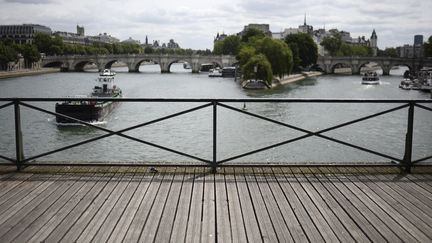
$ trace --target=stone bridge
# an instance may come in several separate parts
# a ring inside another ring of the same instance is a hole
[[[192,72],[196,73],[199,72],[202,64],[211,63],[221,67],[231,66],[238,62],[234,56],[225,55],[215,56],[185,55],[152,54],[119,54],[117,55],[72,55],[50,56],[43,57],[41,61],[43,67],[58,66],[64,71],[84,71],[84,66],[87,64],[95,64],[100,71],[107,68],[111,68],[112,64],[116,62],[121,62],[126,64],[129,72],[139,72],[140,65],[145,62],[153,62],[160,65],[161,71],[162,73],[166,73],[170,72],[170,67],[173,63],[182,62],[188,62],[191,66]]]
[[[326,73],[334,73],[335,68],[342,66],[351,68],[353,74],[360,74],[360,69],[369,63],[375,63],[383,69],[383,75],[389,75],[391,68],[395,66],[405,66],[409,68],[411,72],[416,72],[425,66],[432,66],[432,58],[414,58],[402,58],[380,57],[340,57],[324,56],[320,56],[317,61],[317,65]]]

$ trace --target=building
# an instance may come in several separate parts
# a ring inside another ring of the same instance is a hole
[[[37,33],[45,33],[51,35],[52,33],[51,29],[48,27],[40,25],[34,24],[25,24],[21,25],[0,25],[0,39],[10,39],[14,41],[15,43],[20,44],[24,44],[28,43],[29,44],[33,43],[34,38]]]
[[[396,48],[400,57],[405,58],[423,58],[424,56],[423,35],[415,35],[414,38],[414,44],[412,45],[406,44],[402,46]]]
[[[53,35],[62,38],[64,43],[71,44],[79,44],[84,45],[89,44],[86,42],[85,31],[83,25],[82,27],[77,25],[76,28],[77,29],[77,33],[66,32],[58,31],[54,32]]]
[[[226,33],[219,34],[219,31],[214,39],[214,43],[219,41],[223,41],[226,37],[227,38],[228,35],[224,34]]]
[[[121,42],[123,43],[132,44],[136,44],[141,45],[141,44],[140,40],[135,40],[130,37],[128,37],[130,38]]]
[[[245,26],[242,32],[241,32],[237,34],[242,35],[249,29],[257,29],[261,31],[266,35],[268,36],[272,36],[272,34],[270,30],[269,24],[249,24]]]
[[[373,56],[377,56],[378,50],[377,44],[377,40],[378,38],[376,34],[375,30],[374,28],[370,39],[369,47],[372,49],[373,55]]]

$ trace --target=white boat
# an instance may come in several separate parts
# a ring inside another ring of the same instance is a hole
[[[376,85],[380,84],[379,77],[376,72],[367,72],[363,75],[362,80],[362,84],[369,85]]]
[[[211,77],[222,77],[222,71],[218,66],[217,68],[211,69],[210,68],[208,76]]]

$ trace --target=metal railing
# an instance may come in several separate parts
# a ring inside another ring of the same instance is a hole
[[[432,100],[401,100],[361,99],[170,99],[158,98],[154,99],[146,98],[123,98],[119,99],[111,98],[0,98],[0,102],[7,102],[0,106],[0,110],[10,106],[14,106],[15,140],[15,159],[0,155],[0,158],[15,164],[18,170],[19,170],[30,161],[52,154],[115,135],[125,138],[183,156],[203,162],[215,172],[218,167],[225,166],[226,163],[233,160],[314,136],[362,151],[385,158],[390,159],[397,166],[399,166],[409,173],[412,166],[418,163],[432,158],[432,155],[412,161],[414,121],[414,110],[417,108],[428,111],[432,111],[432,108],[425,106],[425,104],[431,104]],[[61,114],[57,113],[29,104],[29,102],[55,102],[58,101],[104,101],[127,102],[140,102],[149,103],[153,102],[186,103],[203,103],[201,105],[123,129],[115,131],[98,126]],[[312,131],[243,110],[227,104],[236,103],[245,103],[340,103],[344,104],[355,103],[392,104],[398,105],[396,107],[316,131]],[[237,112],[304,133],[303,135],[234,156],[221,160],[217,160],[217,130],[218,126],[217,121],[218,107],[222,107],[229,110]],[[207,159],[203,158],[124,134],[126,132],[196,111],[207,107],[212,107],[212,159]],[[52,115],[63,117],[93,128],[106,132],[107,134],[85,140],[74,144],[26,158],[24,157],[24,153],[21,126],[21,106]],[[382,152],[373,150],[324,135],[324,133],[386,114],[400,110],[408,107],[406,134],[405,143],[405,150],[403,158],[399,158],[386,154]],[[39,164],[30,163],[34,166]],[[58,163],[55,165],[63,165]]]

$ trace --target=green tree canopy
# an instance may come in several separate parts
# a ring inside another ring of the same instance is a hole
[[[318,49],[316,44],[310,35],[305,33],[299,33],[295,34],[291,34],[286,37],[285,41],[291,49],[293,53],[294,68],[298,70],[301,66],[304,68],[316,63],[318,56]]]
[[[340,34],[336,33],[335,35],[329,36],[324,37],[321,43],[319,44],[322,45],[328,52],[329,50],[330,55],[335,56],[340,49],[342,45],[342,40]]]
[[[278,75],[280,78],[287,74],[290,74],[293,66],[293,56],[291,50],[285,42],[280,40],[274,39],[270,37],[263,37],[265,38],[255,39],[250,45],[254,46],[257,51],[257,53],[264,54],[267,58],[271,65],[273,75]]]
[[[426,57],[432,57],[432,35],[428,38],[428,42],[424,44],[424,52]]]
[[[252,38],[263,38],[265,37],[265,33],[258,29],[254,28],[248,28],[247,30],[243,32],[241,39],[241,42],[246,43]]]
[[[265,81],[269,87],[272,83],[273,75],[271,65],[266,56],[262,54],[258,54],[253,56],[242,66],[242,69],[244,74],[243,78],[247,80],[250,79],[256,79]]]
[[[0,41],[0,65],[3,66],[7,65],[8,62],[13,62],[17,61],[18,52],[17,54],[17,52],[12,46],[4,44],[4,43]]]
[[[215,42],[214,45],[213,53],[217,55],[237,55],[239,52],[241,40],[239,36],[235,35],[230,35],[225,38],[225,39],[218,41]]]

